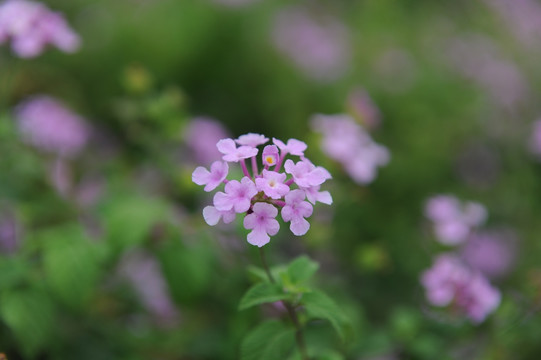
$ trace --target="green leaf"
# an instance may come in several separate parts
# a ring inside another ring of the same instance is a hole
[[[278,284],[266,283],[259,283],[252,287],[248,290],[240,301],[239,310],[243,310],[250,307],[261,304],[266,303],[273,302],[281,300],[287,299],[291,296],[283,292],[281,288]]]
[[[31,357],[44,348],[52,337],[55,328],[53,304],[45,294],[35,290],[26,290],[17,292],[5,292],[0,300],[0,314],[3,320],[13,332],[20,345],[19,348],[29,357]]]
[[[307,293],[302,296],[301,302],[304,306],[307,313],[310,318],[318,318],[328,320],[336,331],[342,340],[344,340],[345,334],[345,329],[348,324],[347,318],[333,300],[321,291],[312,291],[314,292]]]
[[[28,265],[21,260],[14,258],[0,258],[0,290],[6,289],[16,285],[24,279],[28,271]]]
[[[283,323],[273,320],[264,323],[248,334],[243,341],[241,347],[241,360],[271,360],[286,359],[293,347],[295,341],[294,336],[295,330],[291,328],[287,328]]]
[[[292,283],[296,284],[304,282],[311,278],[318,269],[319,268],[319,264],[313,261],[306,256],[301,256],[296,259],[290,263],[287,269],[287,272]]]
[[[93,243],[86,237],[81,228],[74,226],[63,228],[49,232],[47,241],[44,245],[43,263],[47,283],[56,295],[67,304],[75,308],[83,308],[88,304],[97,284],[98,278],[101,272],[100,267],[100,262],[98,257],[97,244]]]
[[[165,219],[167,214],[167,208],[163,203],[155,199],[132,196],[119,196],[113,199],[104,210],[103,215],[107,236],[110,242],[114,244],[121,250],[128,247],[140,245],[149,234],[153,225]]]

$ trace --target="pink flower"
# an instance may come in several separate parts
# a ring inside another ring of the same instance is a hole
[[[314,130],[323,134],[323,138],[321,146],[324,153],[341,164],[345,170],[356,183],[361,184],[366,184],[372,182],[376,177],[378,168],[388,163],[390,159],[389,151],[385,147],[374,142],[368,133],[348,115],[315,115],[312,120],[311,123]]]
[[[298,189],[290,192],[285,196],[286,205],[282,209],[281,214],[284,221],[291,222],[290,229],[294,235],[300,236],[306,234],[310,227],[310,225],[305,218],[312,216],[313,209],[312,205],[304,200],[305,198],[305,194],[303,190]]]
[[[439,195],[428,200],[425,206],[425,216],[434,222],[434,228],[438,241],[447,245],[454,245],[465,242],[472,229],[485,222],[487,215],[486,209],[480,204],[473,202],[462,203],[454,197],[445,195]]]
[[[228,173],[229,168],[226,162],[215,161],[211,166],[210,172],[203,167],[197,167],[192,174],[192,181],[198,185],[206,185],[203,191],[209,192],[213,190],[219,186],[226,178]]]
[[[16,110],[15,115],[18,122],[18,126],[24,141],[43,151],[52,152],[60,156],[72,157],[78,154],[87,143],[89,136],[89,130],[84,120],[80,117],[66,108],[63,104],[52,98],[47,96],[39,96],[30,99],[19,105]]]
[[[279,230],[279,222],[275,219],[279,211],[271,204],[258,202],[253,207],[253,212],[245,217],[243,224],[246,229],[253,229],[248,235],[247,239],[250,244],[261,247],[268,243],[270,240],[270,236],[276,235]]]
[[[307,148],[307,144],[303,142],[295,139],[289,139],[287,143],[288,144],[283,143],[282,141],[275,138],[273,138],[273,143],[281,150],[283,154],[288,153],[292,155],[300,156],[302,157],[304,156],[304,152]]]
[[[483,231],[471,235],[467,242],[461,250],[461,256],[468,265],[485,275],[491,278],[496,278],[506,274],[511,269],[516,257],[516,238],[512,231]]]
[[[273,199],[279,199],[286,195],[290,190],[289,186],[283,183],[286,178],[286,174],[273,171],[263,170],[261,178],[256,178],[256,186],[258,191],[262,191],[268,196]]]
[[[262,158],[262,160],[263,164],[268,167],[276,165],[279,159],[279,152],[277,146],[273,145],[266,145],[263,151]]]
[[[438,257],[431,268],[422,274],[421,281],[426,290],[426,295],[428,300],[432,305],[441,307],[453,304],[455,308],[459,309],[475,323],[479,323],[483,321],[487,315],[496,309],[500,302],[500,292],[495,288],[478,272],[466,267],[455,255],[445,254]]]
[[[227,224],[233,222],[237,214],[232,210],[222,211],[218,210],[213,206],[206,206],[203,210],[203,216],[205,221],[208,225],[213,226],[218,223],[220,219],[223,219],[223,222]]]
[[[23,0],[9,0],[0,5],[0,44],[10,38],[12,42],[12,48],[17,55],[23,58],[28,58],[40,55],[47,44],[51,44],[66,52],[73,52],[79,47],[80,41],[78,35],[74,33],[60,14],[51,11],[44,5],[38,2]]]
[[[269,139],[264,136],[264,135],[252,133],[248,133],[239,137],[239,138],[235,140],[237,144],[245,146],[250,146],[255,148],[260,145],[265,144]]]
[[[320,185],[324,182],[331,177],[327,170],[321,167],[316,167],[310,162],[305,159],[294,164],[292,160],[288,159],[285,163],[284,167],[286,172],[292,175],[295,183],[300,187],[306,188],[314,186]]]
[[[221,211],[228,211],[232,209],[237,213],[247,212],[250,207],[252,197],[257,194],[256,185],[247,177],[243,177],[240,182],[236,180],[232,180],[227,183],[225,187],[225,193],[221,192],[216,193],[214,200],[214,206]]]
[[[266,143],[268,139],[262,135],[250,133],[241,136],[236,140],[240,147],[231,139],[218,140],[217,147],[225,161],[239,162],[244,175],[240,181],[226,179],[229,172],[229,164],[218,161],[212,164],[210,171],[200,166],[193,172],[192,179],[196,184],[206,185],[205,191],[214,190],[222,181],[226,184],[223,192],[217,192],[213,199],[213,206],[204,207],[203,215],[206,222],[213,227],[222,219],[226,223],[233,222],[236,213],[246,213],[244,224],[246,228],[252,230],[248,236],[249,243],[260,247],[269,242],[271,236],[277,233],[279,225],[275,218],[280,210],[284,220],[291,222],[290,228],[294,235],[304,235],[310,226],[306,218],[312,215],[313,206],[308,201],[304,201],[307,196],[312,203],[319,202],[331,204],[333,199],[328,191],[320,191],[320,185],[332,176],[322,167],[313,165],[303,154],[307,144],[291,138],[286,144],[274,138],[275,145],[264,146],[262,163],[265,167],[260,175],[257,163],[258,146]],[[292,160],[286,159],[288,153],[302,157],[296,165]],[[246,165],[246,158],[251,160],[251,174]],[[285,170],[281,171],[281,165],[285,159]],[[290,189],[296,184],[299,189]],[[269,166],[274,166],[273,170],[269,170]],[[288,179],[287,173],[293,175]],[[282,150],[280,155],[279,146]]]
[[[223,160],[230,162],[238,162],[241,160],[253,157],[257,155],[259,149],[249,146],[241,146],[237,148],[234,140],[230,139],[222,139],[216,145],[219,151],[224,155]]]

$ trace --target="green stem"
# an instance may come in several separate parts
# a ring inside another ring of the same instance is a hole
[[[296,340],[299,350],[301,354],[302,360],[309,360],[306,345],[303,334],[301,325],[297,315],[295,309],[292,304],[287,301],[283,300],[282,303],[287,310],[289,316],[296,330]],[[276,283],[274,278],[267,264],[263,248],[261,246],[259,249],[262,264],[267,275],[271,283]]]

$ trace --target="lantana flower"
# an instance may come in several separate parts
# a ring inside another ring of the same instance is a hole
[[[195,169],[192,175],[193,181],[199,185],[205,185],[205,191],[211,191],[224,184],[224,191],[218,191],[213,198],[213,205],[204,208],[203,216],[208,225],[214,226],[221,220],[225,223],[231,223],[237,214],[245,214],[243,224],[246,229],[251,230],[247,237],[248,242],[255,246],[261,247],[270,242],[270,237],[278,233],[280,226],[277,219],[279,212],[284,222],[290,222],[290,229],[295,236],[305,235],[311,226],[307,219],[311,216],[316,202],[332,205],[332,198],[329,191],[319,191],[325,181],[331,178],[330,172],[320,166],[316,166],[303,155],[308,146],[300,140],[290,139],[285,143],[280,140],[273,138],[274,145],[266,145],[260,158],[263,169],[259,173],[258,166],[259,146],[266,144],[270,140],[261,134],[249,133],[234,140],[229,138],[219,140],[216,145],[222,156],[223,162],[217,161],[211,165],[210,171],[202,167]],[[239,180],[226,178],[229,172],[228,162],[239,163],[244,176]],[[285,158],[289,155],[298,157],[297,162]],[[251,166],[251,173],[246,163],[249,159]]]
[[[40,55],[48,44],[53,45],[65,52],[73,52],[77,50],[80,44],[80,38],[69,26],[61,14],[52,11],[43,4],[38,2],[25,0],[9,0],[0,4],[0,45],[10,39],[13,51],[21,58],[31,58]]]
[[[494,311],[500,303],[501,295],[498,289],[494,288],[486,278],[479,272],[467,266],[456,256],[452,254],[443,254],[437,257],[432,267],[424,272],[421,277],[421,283],[425,287],[427,300],[434,306],[443,307],[451,306],[454,309],[459,311],[469,318],[475,323],[480,323],[485,319],[487,315]]]
[[[428,200],[425,206],[425,216],[434,223],[434,231],[439,242],[448,245],[456,245],[465,242],[473,229],[483,224],[487,217],[487,212],[484,206],[475,202],[461,202],[456,197],[448,195],[439,195],[433,197]]]

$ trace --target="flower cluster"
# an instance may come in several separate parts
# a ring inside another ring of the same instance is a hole
[[[322,149],[327,155],[341,164],[354,181],[360,184],[366,184],[372,182],[376,177],[378,167],[385,165],[389,162],[390,156],[388,149],[374,142],[368,133],[348,115],[316,115],[312,118],[311,123],[314,130],[323,134]]]
[[[258,171],[258,147],[267,143],[269,139],[259,134],[249,133],[234,140],[229,138],[221,140],[215,145],[222,155],[222,161],[214,161],[209,170],[203,167],[195,168],[191,178],[196,184],[205,186],[204,190],[208,192],[212,191],[224,183],[224,191],[217,192],[213,199],[213,206],[208,206],[203,209],[204,220],[211,226],[216,225],[221,218],[225,224],[232,222],[238,214],[246,214],[243,223],[245,228],[251,231],[246,238],[250,244],[261,247],[270,242],[270,237],[278,233],[280,226],[276,218],[280,212],[283,220],[290,223],[290,229],[294,235],[300,236],[305,234],[310,226],[306,218],[310,217],[316,202],[331,204],[333,199],[328,191],[320,191],[321,184],[332,177],[327,170],[310,162],[304,155],[307,145],[301,141],[292,138],[285,143],[273,137],[273,145],[265,145],[260,157],[263,171]],[[240,180],[228,180],[229,163],[239,163],[244,175]],[[286,159],[287,155],[298,157],[298,162]],[[246,162],[250,158],[251,174]]]
[[[451,305],[453,309],[460,311],[467,316],[475,323],[479,323],[483,321],[487,315],[496,309],[500,302],[501,296],[499,290],[493,287],[482,274],[468,267],[456,256],[449,254],[444,254],[437,257],[432,267],[422,274],[421,281],[426,290],[426,297],[431,304],[442,307]]]
[[[460,251],[448,252],[437,257],[432,267],[421,275],[421,283],[425,287],[427,299],[432,305],[442,307],[451,305],[451,309],[459,311],[468,317],[475,323],[481,323],[488,314],[495,310],[499,304],[501,296],[499,290],[491,285],[487,277],[493,277],[501,275],[508,270],[512,262],[511,246],[504,238],[493,232],[476,233],[472,232],[473,228],[482,224],[487,219],[487,211],[483,205],[473,202],[460,202],[457,198],[447,195],[438,195],[428,200],[425,207],[425,215],[435,223],[435,230],[438,241],[447,245],[462,245]]]
[[[51,44],[66,52],[74,52],[79,46],[80,40],[78,36],[69,26],[61,15],[50,10],[43,4],[36,2],[24,0],[8,0],[0,5],[0,45],[10,39],[13,51],[19,56],[23,58],[29,58],[37,56],[41,53],[47,44]]]
[[[74,157],[86,144],[89,137],[89,129],[86,123],[83,119],[66,108],[59,101],[47,96],[37,96],[26,101],[19,105],[15,113],[19,129],[25,142],[43,151],[50,152],[63,157]]]
[[[447,245],[455,245],[465,242],[474,228],[483,224],[488,216],[486,210],[481,204],[474,202],[460,202],[457,198],[447,195],[438,195],[428,200],[425,206],[425,216],[434,223],[434,230],[438,241]]]

